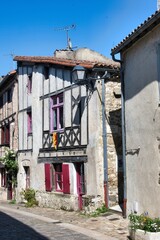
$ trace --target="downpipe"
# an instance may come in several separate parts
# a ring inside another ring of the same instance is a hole
[[[124,186],[123,201],[123,216],[125,219],[127,215],[126,211],[127,207],[127,189],[126,172],[126,153],[125,148],[126,150],[126,144],[125,139],[126,141],[125,128],[125,103],[124,105],[125,100],[124,91],[125,91],[124,84],[124,73],[122,69],[122,60],[120,60],[116,59],[114,54],[112,53],[111,55],[113,60],[116,62],[119,62],[121,65],[121,70],[120,74],[121,74],[120,78],[121,82],[121,101],[122,105],[121,107],[121,111],[122,121],[121,119],[122,127],[122,146],[123,164],[123,182]]]

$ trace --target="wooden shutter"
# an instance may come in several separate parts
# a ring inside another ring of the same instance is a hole
[[[1,130],[1,144],[4,144],[4,127],[2,127]]]
[[[45,169],[45,187],[46,191],[51,191],[52,189],[51,173],[50,169],[50,165],[51,164],[47,163],[44,165]]]
[[[6,125],[5,131],[5,135],[6,139],[5,137],[5,143],[8,144],[10,143],[10,130],[9,125]]]
[[[63,179],[63,193],[70,194],[70,189],[69,174],[69,165],[68,164],[64,164],[62,165]]]

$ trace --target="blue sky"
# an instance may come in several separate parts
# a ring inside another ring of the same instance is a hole
[[[31,56],[52,56],[54,51],[57,49],[65,49],[67,44],[66,37],[66,31],[56,29],[75,24],[76,28],[69,31],[69,36],[71,39],[73,47],[87,47],[100,53],[111,59],[110,53],[112,48],[118,44],[124,38],[135,28],[155,12],[157,8],[157,0],[84,0],[47,0],[43,1],[35,0],[14,0],[10,1],[6,0],[1,2],[0,25],[1,34],[0,35],[0,76],[5,75],[11,70],[16,67],[16,63],[12,61],[12,54],[16,55]]]

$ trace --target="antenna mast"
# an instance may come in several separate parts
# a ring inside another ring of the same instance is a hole
[[[76,27],[76,25],[75,24],[71,24],[73,25],[62,27],[64,28],[55,28],[55,30],[57,30],[58,32],[58,30],[62,31],[66,31],[67,41],[67,50],[72,50],[72,46],[71,39],[69,37],[69,33],[68,33],[71,29],[75,29]]]

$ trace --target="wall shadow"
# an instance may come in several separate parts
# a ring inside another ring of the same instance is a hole
[[[50,240],[37,232],[30,227],[14,218],[0,211],[0,239],[7,240],[45,240]]]
[[[117,162],[118,160],[117,165],[118,189],[118,202],[121,207],[123,206],[124,187],[124,182],[123,167],[122,150],[122,134],[121,117],[121,109],[117,109],[119,110],[110,111],[109,114],[108,119],[108,123],[109,123],[112,135],[114,144],[115,146],[116,153],[118,157]]]

